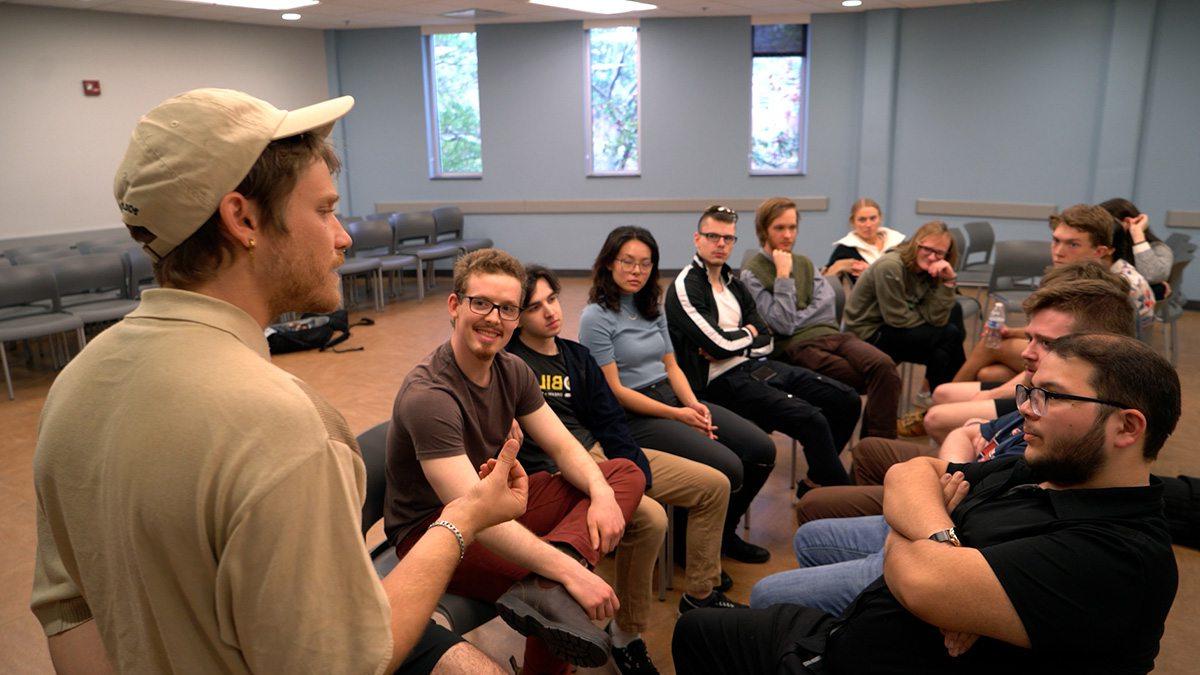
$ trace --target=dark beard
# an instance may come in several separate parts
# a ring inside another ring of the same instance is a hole
[[[1047,442],[1040,456],[1026,459],[1034,480],[1062,486],[1070,486],[1082,484],[1091,479],[1105,464],[1104,445],[1106,434],[1104,422],[1108,415],[1098,416],[1090,431],[1075,439],[1057,441],[1053,443]]]

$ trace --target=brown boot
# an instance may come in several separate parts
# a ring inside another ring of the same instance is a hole
[[[553,655],[579,667],[599,667],[609,660],[610,642],[607,634],[592,623],[584,611],[561,584],[548,581],[532,574],[515,584],[496,601],[497,612],[507,624],[523,636],[540,638]]]

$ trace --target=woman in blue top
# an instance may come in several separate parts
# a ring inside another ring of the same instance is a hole
[[[632,433],[640,445],[674,454],[715,467],[728,477],[732,491],[723,534],[722,555],[738,561],[760,563],[770,558],[768,550],[749,543],[736,536],[736,525],[767,478],[775,463],[775,445],[768,435],[752,423],[719,406],[700,403],[677,364],[661,304],[662,290],[659,284],[659,250],[651,233],[640,226],[620,226],[609,234],[593,266],[589,301],[580,318],[580,340],[594,356],[615,396],[627,412]]]

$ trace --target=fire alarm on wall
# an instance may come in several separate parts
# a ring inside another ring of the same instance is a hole
[[[85,96],[100,96],[101,90],[100,82],[97,80],[83,80],[82,82],[83,92]]]

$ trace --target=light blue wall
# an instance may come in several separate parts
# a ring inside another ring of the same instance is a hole
[[[1200,209],[1200,40],[1200,3],[1189,0],[1163,0],[1155,19],[1155,32],[1141,141],[1141,150],[1134,190],[1135,202],[1149,212],[1153,222],[1162,222],[1166,209]],[[1200,271],[1191,270],[1188,295],[1195,300],[1200,297]]]
[[[909,233],[926,218],[914,212],[917,198],[1044,203],[1063,205],[1129,195],[1147,212],[1161,237],[1167,209],[1200,209],[1200,68],[1200,3],[1183,0],[1015,0],[1010,2],[813,16],[811,46],[808,173],[804,176],[754,177],[748,176],[749,21],[746,17],[642,20],[642,175],[637,178],[587,178],[584,165],[584,33],[579,22],[478,27],[484,171],[480,181],[428,179],[419,33],[416,29],[336,31],[330,43],[341,91],[360,99],[345,125],[351,212],[371,212],[376,202],[404,200],[755,198],[777,194],[830,197],[830,212],[804,214],[800,246],[820,261],[845,228],[846,208],[857,196],[872,196],[884,203],[888,224]],[[468,216],[469,235],[490,237],[519,256],[563,268],[587,268],[605,233],[616,224],[635,222],[652,228],[664,248],[664,265],[679,266],[688,258],[694,218],[688,214]],[[1001,239],[1047,237],[1044,222],[993,220]],[[738,254],[753,245],[752,229],[746,225]],[[1200,298],[1200,272],[1186,285],[1191,296]]]

